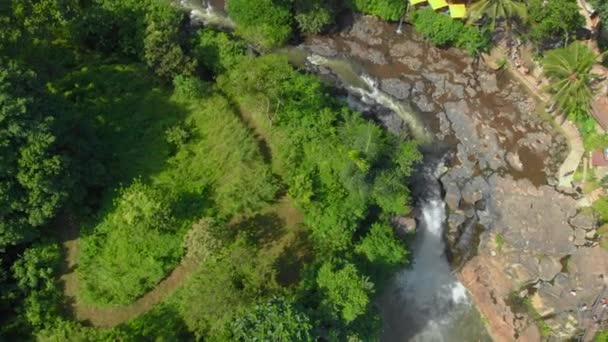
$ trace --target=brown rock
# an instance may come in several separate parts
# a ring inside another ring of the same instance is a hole
[[[523,320],[517,318],[506,301],[511,293],[510,281],[500,265],[495,263],[492,258],[477,256],[465,264],[458,275],[459,280],[468,288],[478,309],[488,320],[488,325],[489,331],[494,341],[502,342],[523,341],[529,341],[533,342],[540,341],[538,329],[532,325],[527,326],[523,335],[519,333],[518,327],[522,323],[515,323]],[[523,313],[518,315],[524,315],[523,321],[528,319]],[[519,334],[520,338],[516,338]]]

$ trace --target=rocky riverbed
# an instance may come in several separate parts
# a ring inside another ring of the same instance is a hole
[[[448,209],[446,236],[451,262],[483,315],[495,340],[511,341],[516,339],[530,341],[541,340],[541,331],[561,339],[577,334],[583,305],[592,303],[601,291],[608,276],[608,252],[597,246],[596,237],[597,218],[591,212],[576,210],[575,198],[555,190],[556,172],[568,149],[566,141],[549,120],[540,118],[544,110],[523,87],[503,73],[494,71],[459,51],[438,49],[429,45],[408,26],[401,35],[395,33],[395,27],[370,17],[357,17],[340,33],[308,39],[302,47],[314,54],[331,58],[349,58],[362,67],[362,71],[375,79],[380,90],[413,107],[423,121],[434,133],[433,146],[447,147],[446,166],[440,176]],[[407,127],[400,117],[385,111],[375,111],[374,117],[392,131],[401,132]],[[413,220],[401,219],[403,227],[411,229]],[[331,70],[320,69],[321,74],[331,74]]]

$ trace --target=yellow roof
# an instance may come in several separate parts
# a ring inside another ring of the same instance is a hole
[[[450,14],[451,17],[457,19],[462,19],[467,17],[467,13],[466,6],[463,4],[449,4],[449,8]]]
[[[428,0],[409,0],[410,4],[413,5],[417,5],[423,3],[424,3]]]
[[[445,1],[447,0],[428,0],[429,3],[431,7],[435,10],[443,8],[448,6],[448,3]]]

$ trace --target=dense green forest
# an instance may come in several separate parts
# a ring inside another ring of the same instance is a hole
[[[389,275],[409,260],[405,243],[397,239],[389,222],[391,216],[409,213],[408,177],[421,156],[414,141],[405,136],[393,136],[351,110],[335,96],[334,91],[315,77],[292,67],[283,55],[254,56],[247,45],[266,50],[294,39],[295,32],[321,32],[329,27],[343,4],[321,1],[228,1],[228,10],[238,25],[235,36],[205,28],[191,30],[186,13],[167,1],[96,0],[92,1],[12,0],[0,4],[0,67],[0,263],[0,333],[4,339],[93,340],[186,339],[223,340],[371,340],[378,334],[379,316],[371,301]],[[109,308],[134,305],[178,267],[196,265],[176,290],[151,310],[109,329],[78,322],[77,307]],[[68,241],[77,242],[76,298],[64,296],[65,279]],[[397,5],[357,1],[351,6],[392,18],[398,17]]]

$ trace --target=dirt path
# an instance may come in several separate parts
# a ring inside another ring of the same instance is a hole
[[[98,327],[110,328],[132,319],[147,312],[176,290],[196,269],[198,264],[195,260],[185,259],[175,268],[169,276],[160,282],[157,286],[130,305],[110,307],[98,307],[80,302],[77,295],[79,285],[77,271],[78,251],[79,247],[78,226],[73,218],[64,214],[59,223],[62,227],[63,248],[65,253],[64,266],[60,279],[64,286],[64,294],[68,301],[68,308],[74,319]]]

